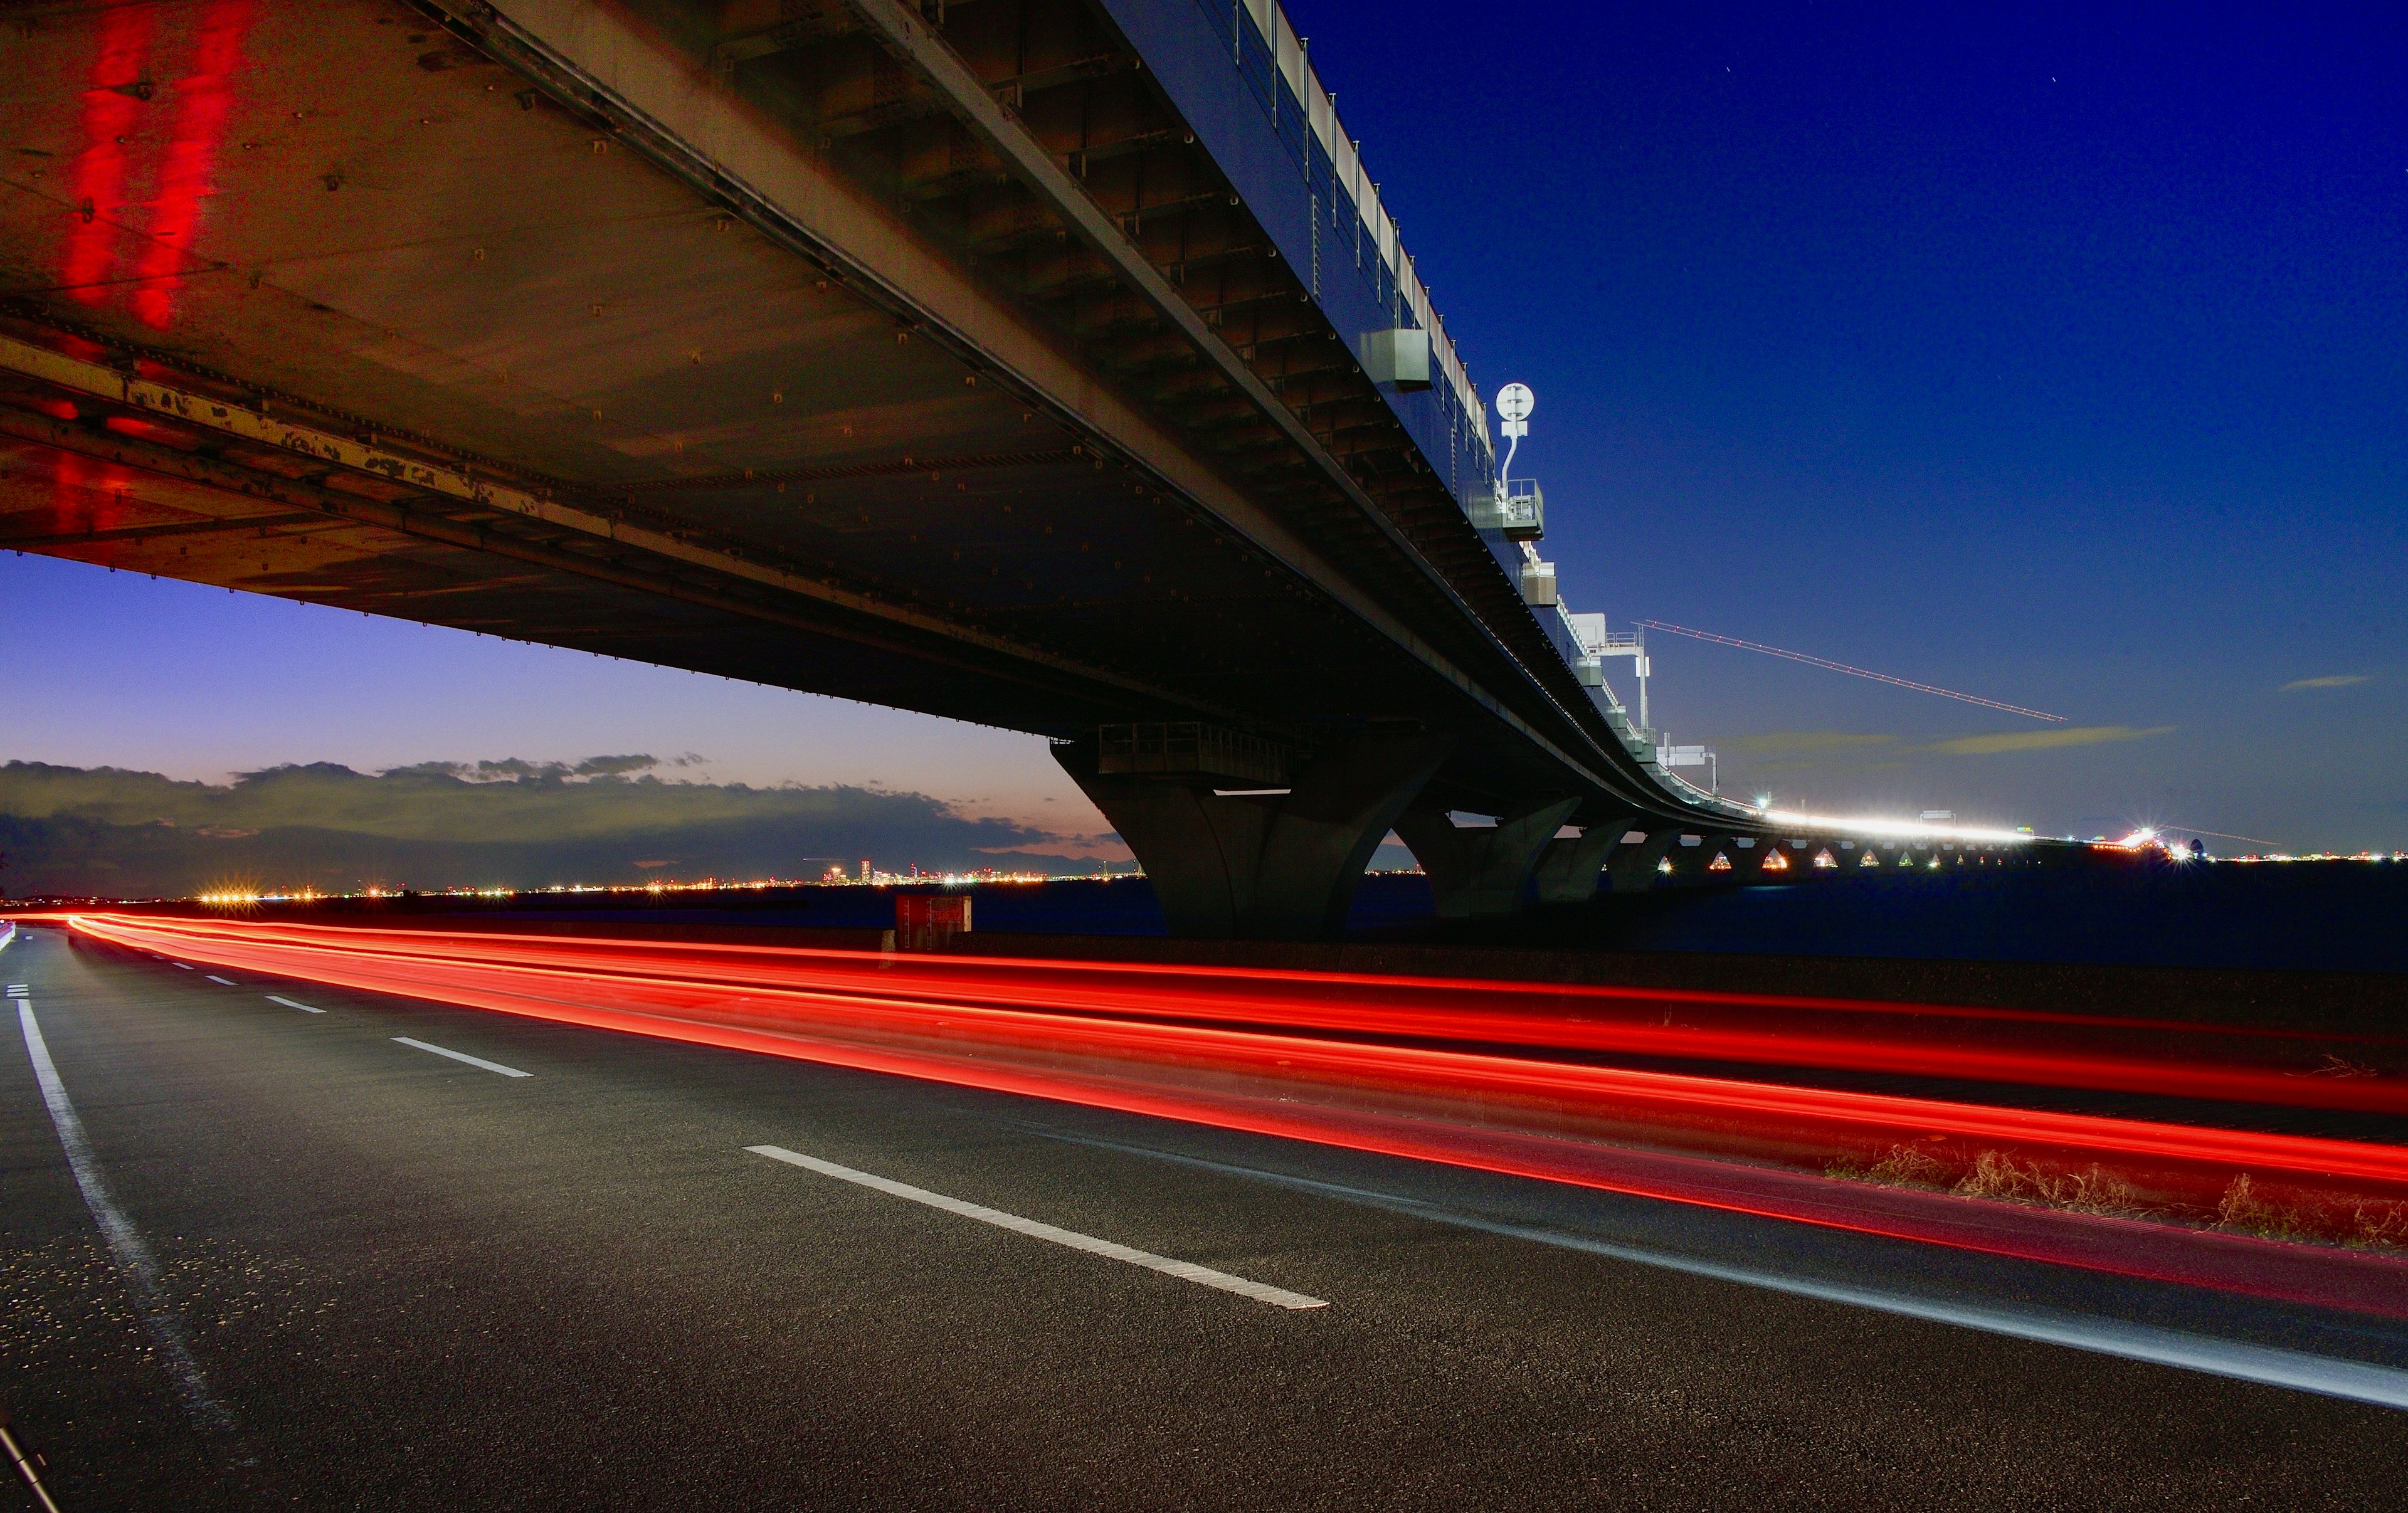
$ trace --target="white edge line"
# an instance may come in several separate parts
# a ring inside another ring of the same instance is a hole
[[[404,1045],[510,1078],[527,1078],[534,1074],[478,1057],[406,1036],[393,1036],[392,1040]]]
[[[288,1007],[313,1014],[324,1014],[325,1010],[278,995],[265,995],[267,1000]]]
[[[1190,1263],[1185,1263],[939,1194],[771,1145],[745,1147],[747,1151],[888,1194],[1066,1247],[1124,1262],[1292,1311],[1328,1307],[1328,1301],[1284,1290]]]
[[[32,1067],[75,1180],[148,1330],[158,1344],[191,1414],[205,1428],[231,1434],[236,1426],[226,1407],[215,1397],[193,1350],[182,1312],[162,1289],[159,1265],[142,1235],[115,1202],[88,1134],[64,1088],[29,999],[19,999],[19,1021]]]
[[[1917,1297],[1873,1288],[1816,1280],[1599,1240],[1561,1231],[1481,1217],[1413,1198],[1111,1141],[1039,1130],[1045,1136],[1258,1179],[1404,1215],[1745,1286],[2100,1354],[2408,1411],[2408,1370],[2043,1307],[2018,1309]]]

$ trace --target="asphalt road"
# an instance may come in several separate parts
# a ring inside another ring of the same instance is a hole
[[[1861,1281],[1950,1304],[2058,1311],[2408,1362],[2384,1332],[1830,1235],[985,1093],[224,973],[69,943],[43,929],[0,953],[0,980],[19,986],[89,1144],[86,1170],[122,1223],[105,1236],[22,1042],[0,1053],[0,1398],[48,1456],[65,1508],[900,1507],[2408,1507],[2408,1413],[1702,1274],[1760,1267],[1806,1288]],[[1129,1259],[1112,1246],[1256,1284],[1235,1292]],[[1000,1214],[1109,1243],[1106,1254],[997,1222]],[[530,1075],[512,1077],[395,1040],[397,1035]]]

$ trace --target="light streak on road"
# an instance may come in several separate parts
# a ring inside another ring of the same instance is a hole
[[[705,1007],[734,989],[838,992],[869,1004],[899,1002],[1152,1020],[1198,1021],[1288,1033],[1310,1031],[1527,1051],[1634,1053],[1740,1063],[1824,1068],[2408,1115],[2408,1077],[2336,1075],[2336,1046],[2342,1072],[2381,1055],[2408,1071],[2408,1037],[2297,1035],[2164,1020],[1777,995],[1259,970],[862,952],[429,931],[144,920],[137,927],[194,955],[197,942],[282,945],[448,967],[588,972],[643,983],[629,1004],[666,1003],[655,992],[697,992]]]
[[[1827,1179],[1825,1166],[1897,1149],[1995,1157],[2064,1174],[2106,1168],[2154,1194],[2210,1212],[2237,1176],[2326,1205],[2408,1205],[2408,1149],[2390,1144],[1769,1080],[1764,1068],[1784,1065],[2390,1113],[2403,1110],[2398,1075],[2358,1075],[2401,1063],[2401,1040],[2251,1035],[2157,1021],[1722,994],[1282,972],[941,957],[547,936],[81,915],[74,926],[93,937],[261,973],[1302,1139],[1977,1249],[2408,1313],[2408,1266],[2386,1258],[2156,1223]],[[2350,1075],[2305,1076],[2307,1050],[2335,1043],[2358,1059],[2326,1058]],[[1602,1054],[1710,1062],[1706,1069],[1601,1063]],[[2190,1059],[2164,1053],[2178,1034]]]

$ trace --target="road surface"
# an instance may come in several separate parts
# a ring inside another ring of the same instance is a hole
[[[6,1190],[0,1398],[48,1456],[65,1507],[777,1507],[2408,1506],[2408,1412],[2265,1381],[2331,1360],[2342,1391],[2380,1399],[2408,1384],[2408,1346],[2394,1330],[2129,1283],[1046,1103],[155,961],[36,929],[0,954],[25,1041],[0,1057],[0,1176]],[[2211,1369],[2157,1364],[2173,1340]]]

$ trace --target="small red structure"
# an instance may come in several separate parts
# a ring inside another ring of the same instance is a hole
[[[972,897],[966,893],[933,894],[898,892],[896,896],[895,947],[899,951],[928,951],[941,949],[944,942],[972,930]]]

